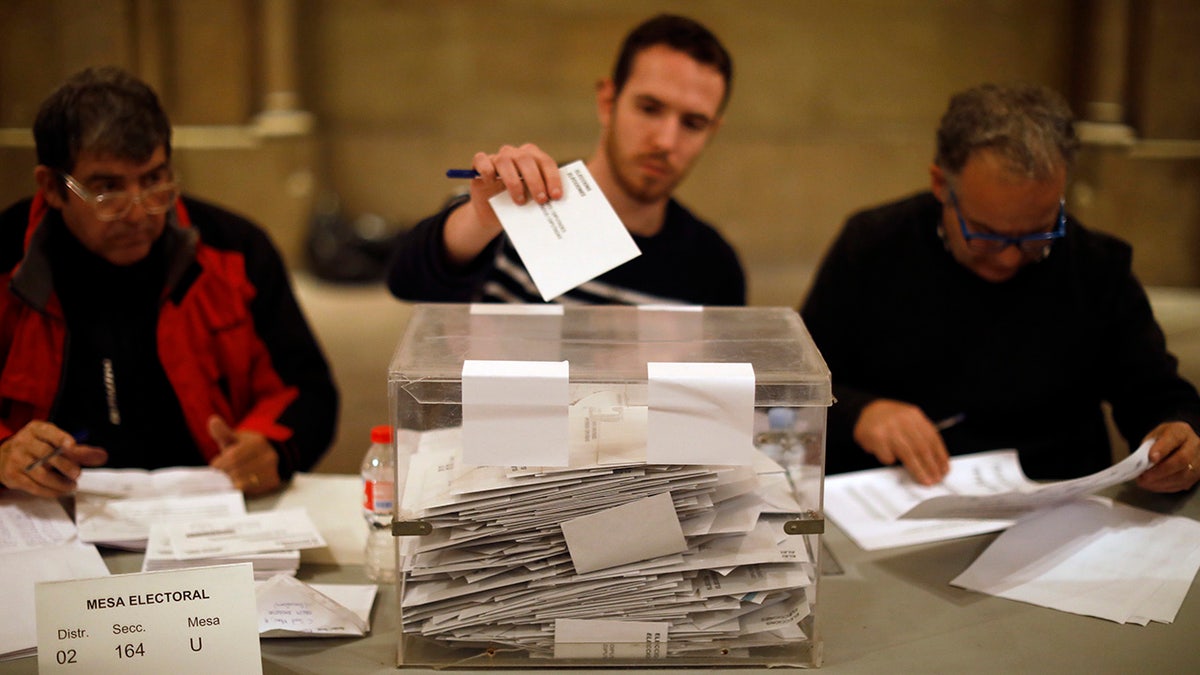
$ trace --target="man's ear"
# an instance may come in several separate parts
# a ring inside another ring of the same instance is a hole
[[[930,165],[929,170],[931,182],[931,190],[936,197],[944,204],[948,204],[950,199],[949,190],[948,179],[943,169],[935,163]]]
[[[43,194],[49,206],[59,210],[63,209],[65,205],[65,198],[63,194],[57,171],[45,165],[37,165],[34,170],[34,179],[39,189]]]
[[[596,96],[597,112],[601,126],[607,127],[611,118],[613,109],[615,105],[616,92],[614,83],[611,78],[606,77],[597,81],[596,86]]]

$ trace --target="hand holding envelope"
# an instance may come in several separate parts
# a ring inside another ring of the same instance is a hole
[[[639,249],[582,161],[575,161],[560,168],[563,184],[563,197],[552,201],[515,203],[509,191],[500,193],[488,200],[519,254],[544,300],[548,301],[641,254]]]

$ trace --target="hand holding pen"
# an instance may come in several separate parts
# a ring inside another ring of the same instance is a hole
[[[46,497],[59,497],[74,492],[82,466],[102,466],[109,459],[103,449],[81,443],[87,437],[82,433],[73,436],[55,425],[44,421],[32,421],[0,445],[0,483],[11,489],[19,489],[34,495]]]
[[[496,194],[506,190],[516,204],[523,205],[531,199],[539,205],[563,197],[562,180],[555,160],[533,143],[517,147],[506,145],[493,154],[481,152],[475,154],[471,169],[457,169],[446,172],[448,177],[470,177],[470,207],[456,208],[447,220],[444,232],[444,243],[449,261],[457,265],[464,265],[475,259],[503,229],[489,201]]]
[[[900,462],[917,482],[923,485],[932,485],[941,481],[949,471],[949,454],[941,433],[964,420],[965,416],[957,415],[936,422],[929,419],[919,407],[903,401],[882,398],[872,401],[863,408],[854,426],[853,435],[856,442],[886,466]]]

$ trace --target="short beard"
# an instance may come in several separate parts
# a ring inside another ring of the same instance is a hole
[[[606,140],[604,148],[608,163],[612,169],[613,177],[618,186],[633,200],[644,205],[655,204],[669,197],[678,183],[678,179],[668,184],[651,188],[628,179],[622,171],[622,166],[615,139],[618,133],[614,128]]]

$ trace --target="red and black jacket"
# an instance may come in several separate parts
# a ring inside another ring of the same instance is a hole
[[[239,428],[264,433],[280,454],[280,473],[285,478],[295,471],[309,469],[328,447],[336,425],[338,397],[327,363],[295,299],[283,261],[263,231],[245,219],[202,201],[182,197],[169,217],[163,235],[168,253],[167,282],[162,292],[156,331],[158,358],[178,399],[190,434],[205,458],[211,460],[220,451],[206,429],[209,415],[219,414]],[[34,419],[49,419],[59,395],[67,342],[67,325],[54,285],[44,244],[46,228],[40,227],[49,210],[41,194],[7,209],[0,219],[0,442]]]

